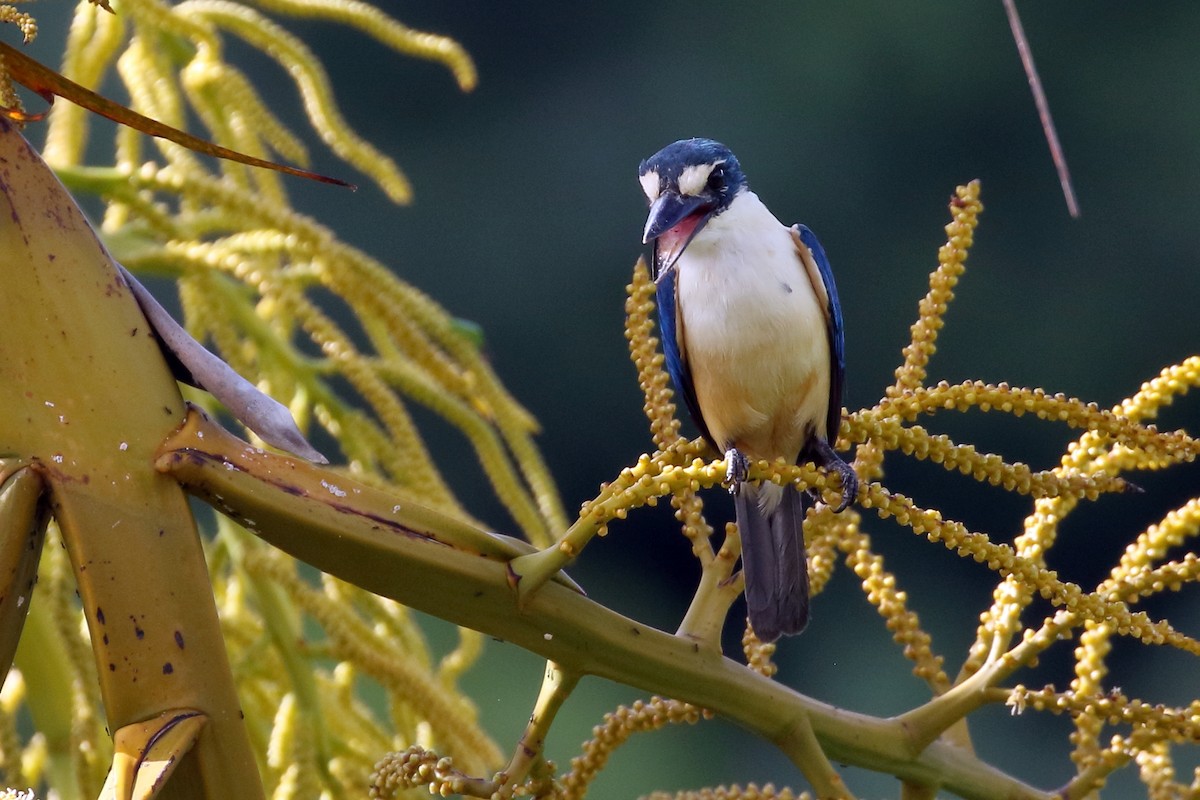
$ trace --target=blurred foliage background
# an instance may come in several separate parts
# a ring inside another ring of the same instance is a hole
[[[398,209],[371,185],[354,194],[291,182],[295,203],[463,317],[481,324],[496,371],[544,425],[540,442],[570,509],[651,446],[622,332],[623,289],[639,249],[645,207],[635,178],[638,161],[672,140],[697,135],[721,139],[739,155],[753,188],[784,222],[803,221],[818,233],[835,268],[848,330],[847,406],[872,405],[890,381],[944,234],[946,200],[956,184],[980,177],[986,210],[930,376],[1040,386],[1111,406],[1165,366],[1197,351],[1200,235],[1200,6],[1178,2],[1139,8],[1113,0],[1021,4],[1020,8],[1073,174],[1084,216],[1070,221],[1000,2],[695,3],[505,4],[471,0],[447,4],[415,1],[381,6],[408,25],[456,37],[478,62],[480,86],[460,95],[443,67],[396,57],[358,34],[317,22],[287,22],[326,62],[351,125],[399,161],[415,185],[415,204]],[[780,647],[781,680],[824,701],[875,714],[900,713],[926,696],[845,569],[816,601],[810,630]],[[590,547],[573,573],[595,599],[672,631],[684,611],[698,571],[666,508],[641,511]],[[592,792],[600,798],[753,779],[803,785],[795,770],[768,746],[719,721],[668,731],[619,752]],[[991,596],[991,573],[891,525],[867,523],[953,673]],[[1138,531],[1197,492],[1200,470],[1195,465],[1136,478],[1145,494],[1106,497],[1072,516],[1050,566],[1085,587],[1094,585]],[[979,754],[1037,785],[1058,786],[1070,775],[1066,720],[993,708],[971,718]],[[1032,504],[926,464],[895,461],[887,485],[1008,542]],[[541,681],[539,660],[497,642],[465,683],[503,748],[515,742]],[[1051,423],[974,413],[927,419],[930,428],[1041,469],[1052,467],[1072,435]],[[1118,642],[1112,681],[1133,695],[1179,703],[1196,696],[1198,685],[1181,654]],[[422,417],[431,450],[472,512],[503,530],[511,526],[458,433],[429,415]],[[597,681],[576,692],[554,732],[549,755],[565,763],[604,711],[635,694]],[[1147,608],[1190,635],[1200,634],[1200,605],[1194,595],[1158,600]],[[245,52],[266,97],[295,93],[288,77],[260,55]],[[896,796],[895,780],[849,771],[850,785],[864,797]],[[1030,685],[1065,679],[1066,648],[1020,679]],[[1159,427],[1190,427],[1200,420],[1194,398],[1168,409]],[[35,53],[52,63],[58,46],[45,8]],[[315,168],[354,179],[317,146]],[[711,493],[710,518],[730,513],[719,493]],[[1110,782],[1111,797],[1133,789],[1125,774]],[[287,121],[306,128],[298,108]]]

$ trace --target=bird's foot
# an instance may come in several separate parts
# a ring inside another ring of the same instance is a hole
[[[814,462],[828,471],[837,473],[841,480],[842,496],[841,502],[832,510],[839,512],[843,510],[853,502],[857,495],[859,483],[858,477],[852,466],[840,457],[828,442],[819,437],[813,437]]]
[[[726,479],[731,494],[736,495],[740,492],[742,483],[747,479],[749,467],[749,459],[736,448],[730,448],[726,453],[727,470]]]

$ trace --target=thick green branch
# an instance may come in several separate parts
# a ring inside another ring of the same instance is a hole
[[[389,496],[332,471],[250,447],[193,412],[187,425],[165,444],[157,463],[192,492],[230,514],[270,543],[327,572],[422,611],[514,643],[557,663],[566,671],[603,677],[713,710],[773,742],[803,770],[812,754],[795,732],[809,726],[828,758],[885,772],[917,783],[935,783],[970,800],[1047,800],[1050,794],[1027,786],[959,748],[938,740],[916,756],[899,722],[840,710],[798,693],[688,639],[664,633],[613,612],[562,583],[551,581],[519,608],[506,559],[518,554],[483,531],[470,532],[457,522],[455,545],[438,539],[434,516],[409,504],[401,508]]]

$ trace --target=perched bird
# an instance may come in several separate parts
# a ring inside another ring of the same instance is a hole
[[[858,477],[830,446],[839,429],[844,367],[844,339],[841,313],[830,265],[819,242],[806,226],[783,226],[749,188],[737,159],[726,146],[706,138],[676,141],[641,163],[638,177],[650,205],[642,242],[654,244],[654,272],[667,369],[703,436],[727,457],[728,478],[741,534],[745,592],[751,625],[763,642],[802,631],[808,620],[808,577],[802,526],[809,495],[768,482],[757,485],[745,481],[749,463],[755,460],[809,461],[840,474],[843,495],[838,511],[846,507],[857,493]]]

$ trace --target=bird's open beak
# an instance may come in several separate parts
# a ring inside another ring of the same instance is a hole
[[[671,270],[688,245],[709,219],[713,210],[711,203],[701,196],[685,196],[672,192],[664,192],[650,206],[642,243],[656,242],[654,277],[656,284]]]

